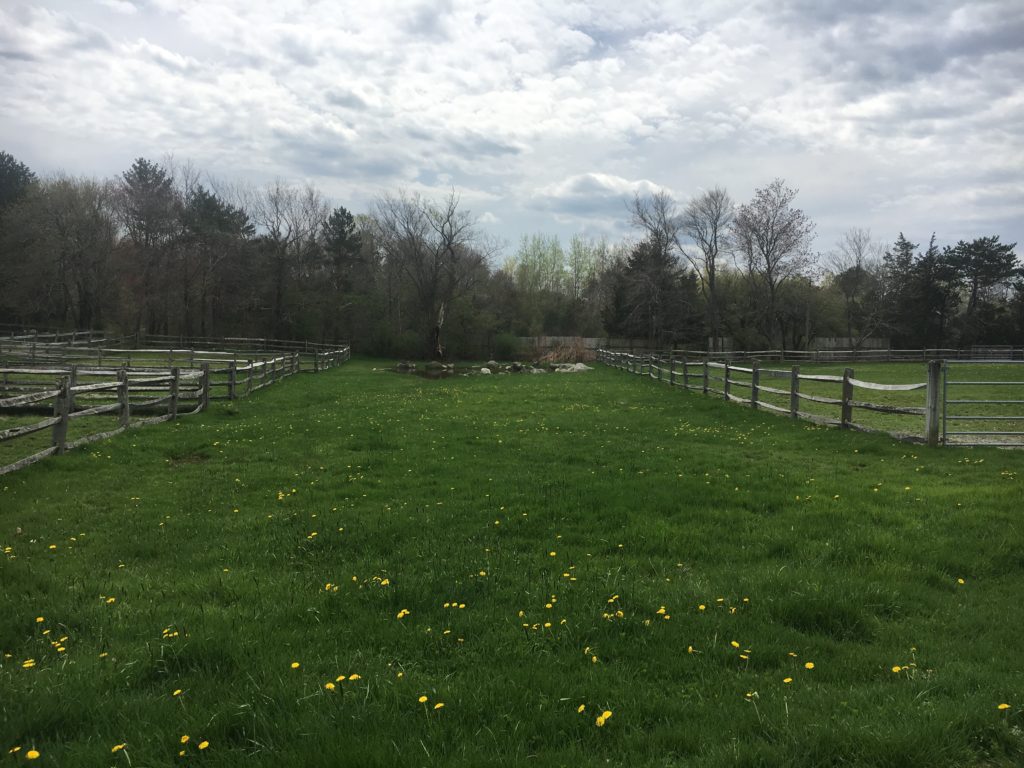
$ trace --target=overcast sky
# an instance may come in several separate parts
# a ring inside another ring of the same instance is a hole
[[[994,233],[1024,243],[1024,1],[948,2],[941,0],[780,0],[688,3],[542,0],[479,2],[316,2],[310,0],[0,0],[0,146],[41,174],[59,170],[93,176],[118,175],[139,155],[158,160],[169,152],[222,179],[312,181],[336,202],[361,213],[375,194],[402,188],[439,198],[453,186],[486,230],[515,244],[521,233],[624,235],[629,229],[624,202],[636,190],[668,189],[682,201],[706,188],[723,185],[740,203],[777,176],[799,191],[797,202],[819,226],[814,248],[826,253],[845,229],[860,225],[888,244],[902,231],[917,243],[936,232],[940,244]]]

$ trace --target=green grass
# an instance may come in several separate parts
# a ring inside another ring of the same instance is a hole
[[[324,374],[300,377],[189,419],[134,431],[0,479],[0,756],[11,747],[40,752],[39,765],[393,765],[1010,766],[1024,761],[1024,664],[1020,659],[1024,568],[1020,511],[1022,452],[915,448],[886,438],[798,424],[603,368],[582,375],[484,376],[431,381],[379,371],[360,360]],[[605,709],[614,713],[600,729],[594,719]],[[361,677],[324,689],[341,674]]]

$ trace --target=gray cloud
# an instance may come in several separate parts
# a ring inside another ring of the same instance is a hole
[[[33,169],[104,175],[122,171],[138,153],[157,158],[170,151],[223,178],[312,180],[340,199],[354,204],[376,191],[404,186],[429,196],[457,187],[468,205],[491,214],[486,225],[511,242],[522,232],[620,231],[629,225],[624,203],[635,192],[671,187],[683,200],[699,188],[723,184],[741,201],[776,175],[801,189],[801,205],[819,222],[820,242],[830,243],[849,225],[868,226],[885,242],[901,231],[968,237],[973,227],[1023,241],[1024,99],[1019,75],[1024,69],[1024,7],[1017,2],[799,0],[703,3],[682,15],[656,0],[513,4],[498,0],[427,2],[384,0],[371,6],[322,3],[306,14],[272,0],[205,0],[201,3],[49,0],[13,0],[0,11],[0,147],[20,150]]]

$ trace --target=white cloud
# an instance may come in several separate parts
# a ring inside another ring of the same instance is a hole
[[[43,173],[61,164],[70,171],[105,175],[121,172],[138,153],[157,159],[169,151],[221,177],[310,179],[357,211],[376,191],[403,186],[430,194],[458,187],[465,201],[487,207],[481,221],[512,240],[522,231],[554,230],[566,235],[573,227],[620,229],[629,223],[622,201],[637,191],[671,187],[683,198],[699,187],[724,185],[740,200],[777,175],[802,190],[800,203],[820,224],[821,239],[829,243],[848,225],[870,226],[883,239],[944,226],[959,232],[983,225],[1011,240],[1024,240],[1019,183],[991,181],[1000,170],[1024,168],[1024,94],[1018,77],[1023,65],[1024,11],[1016,2],[849,3],[838,0],[703,3],[684,12],[656,1],[566,3],[553,0],[350,4],[310,0],[95,0],[22,0],[0,10],[0,144]]]

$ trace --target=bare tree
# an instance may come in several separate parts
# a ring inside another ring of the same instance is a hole
[[[767,186],[756,190],[754,199],[737,210],[732,228],[732,237],[737,254],[743,261],[752,282],[762,293],[764,332],[770,344],[777,342],[781,346],[784,342],[778,316],[778,303],[780,288],[789,280],[804,273],[812,263],[810,247],[813,240],[815,225],[803,211],[791,205],[798,191],[787,187],[782,179],[776,179]]]
[[[883,318],[883,310],[880,274],[883,245],[873,240],[869,229],[854,227],[844,232],[835,249],[830,255],[831,281],[843,296],[847,335],[850,344],[857,349],[880,325]]]
[[[271,267],[270,277],[273,290],[273,306],[272,331],[279,337],[283,337],[287,325],[291,324],[287,299],[288,288],[292,277],[305,275],[317,244],[316,239],[328,214],[328,204],[319,191],[311,185],[295,187],[278,180],[261,192],[251,195],[248,208],[266,247]]]
[[[706,303],[707,325],[711,340],[711,351],[719,351],[721,331],[717,285],[718,262],[721,253],[729,248],[728,236],[735,214],[733,201],[724,188],[716,187],[692,199],[682,214],[682,231],[695,243],[697,250],[693,255],[688,249],[684,252],[698,276],[701,291]]]
[[[449,305],[474,287],[487,273],[487,258],[486,247],[469,212],[459,209],[459,199],[454,190],[438,206],[416,194],[383,195],[375,201],[374,209],[379,243],[389,265],[395,265],[411,286],[425,331],[424,340],[431,355],[440,358],[444,356],[442,333]]]

